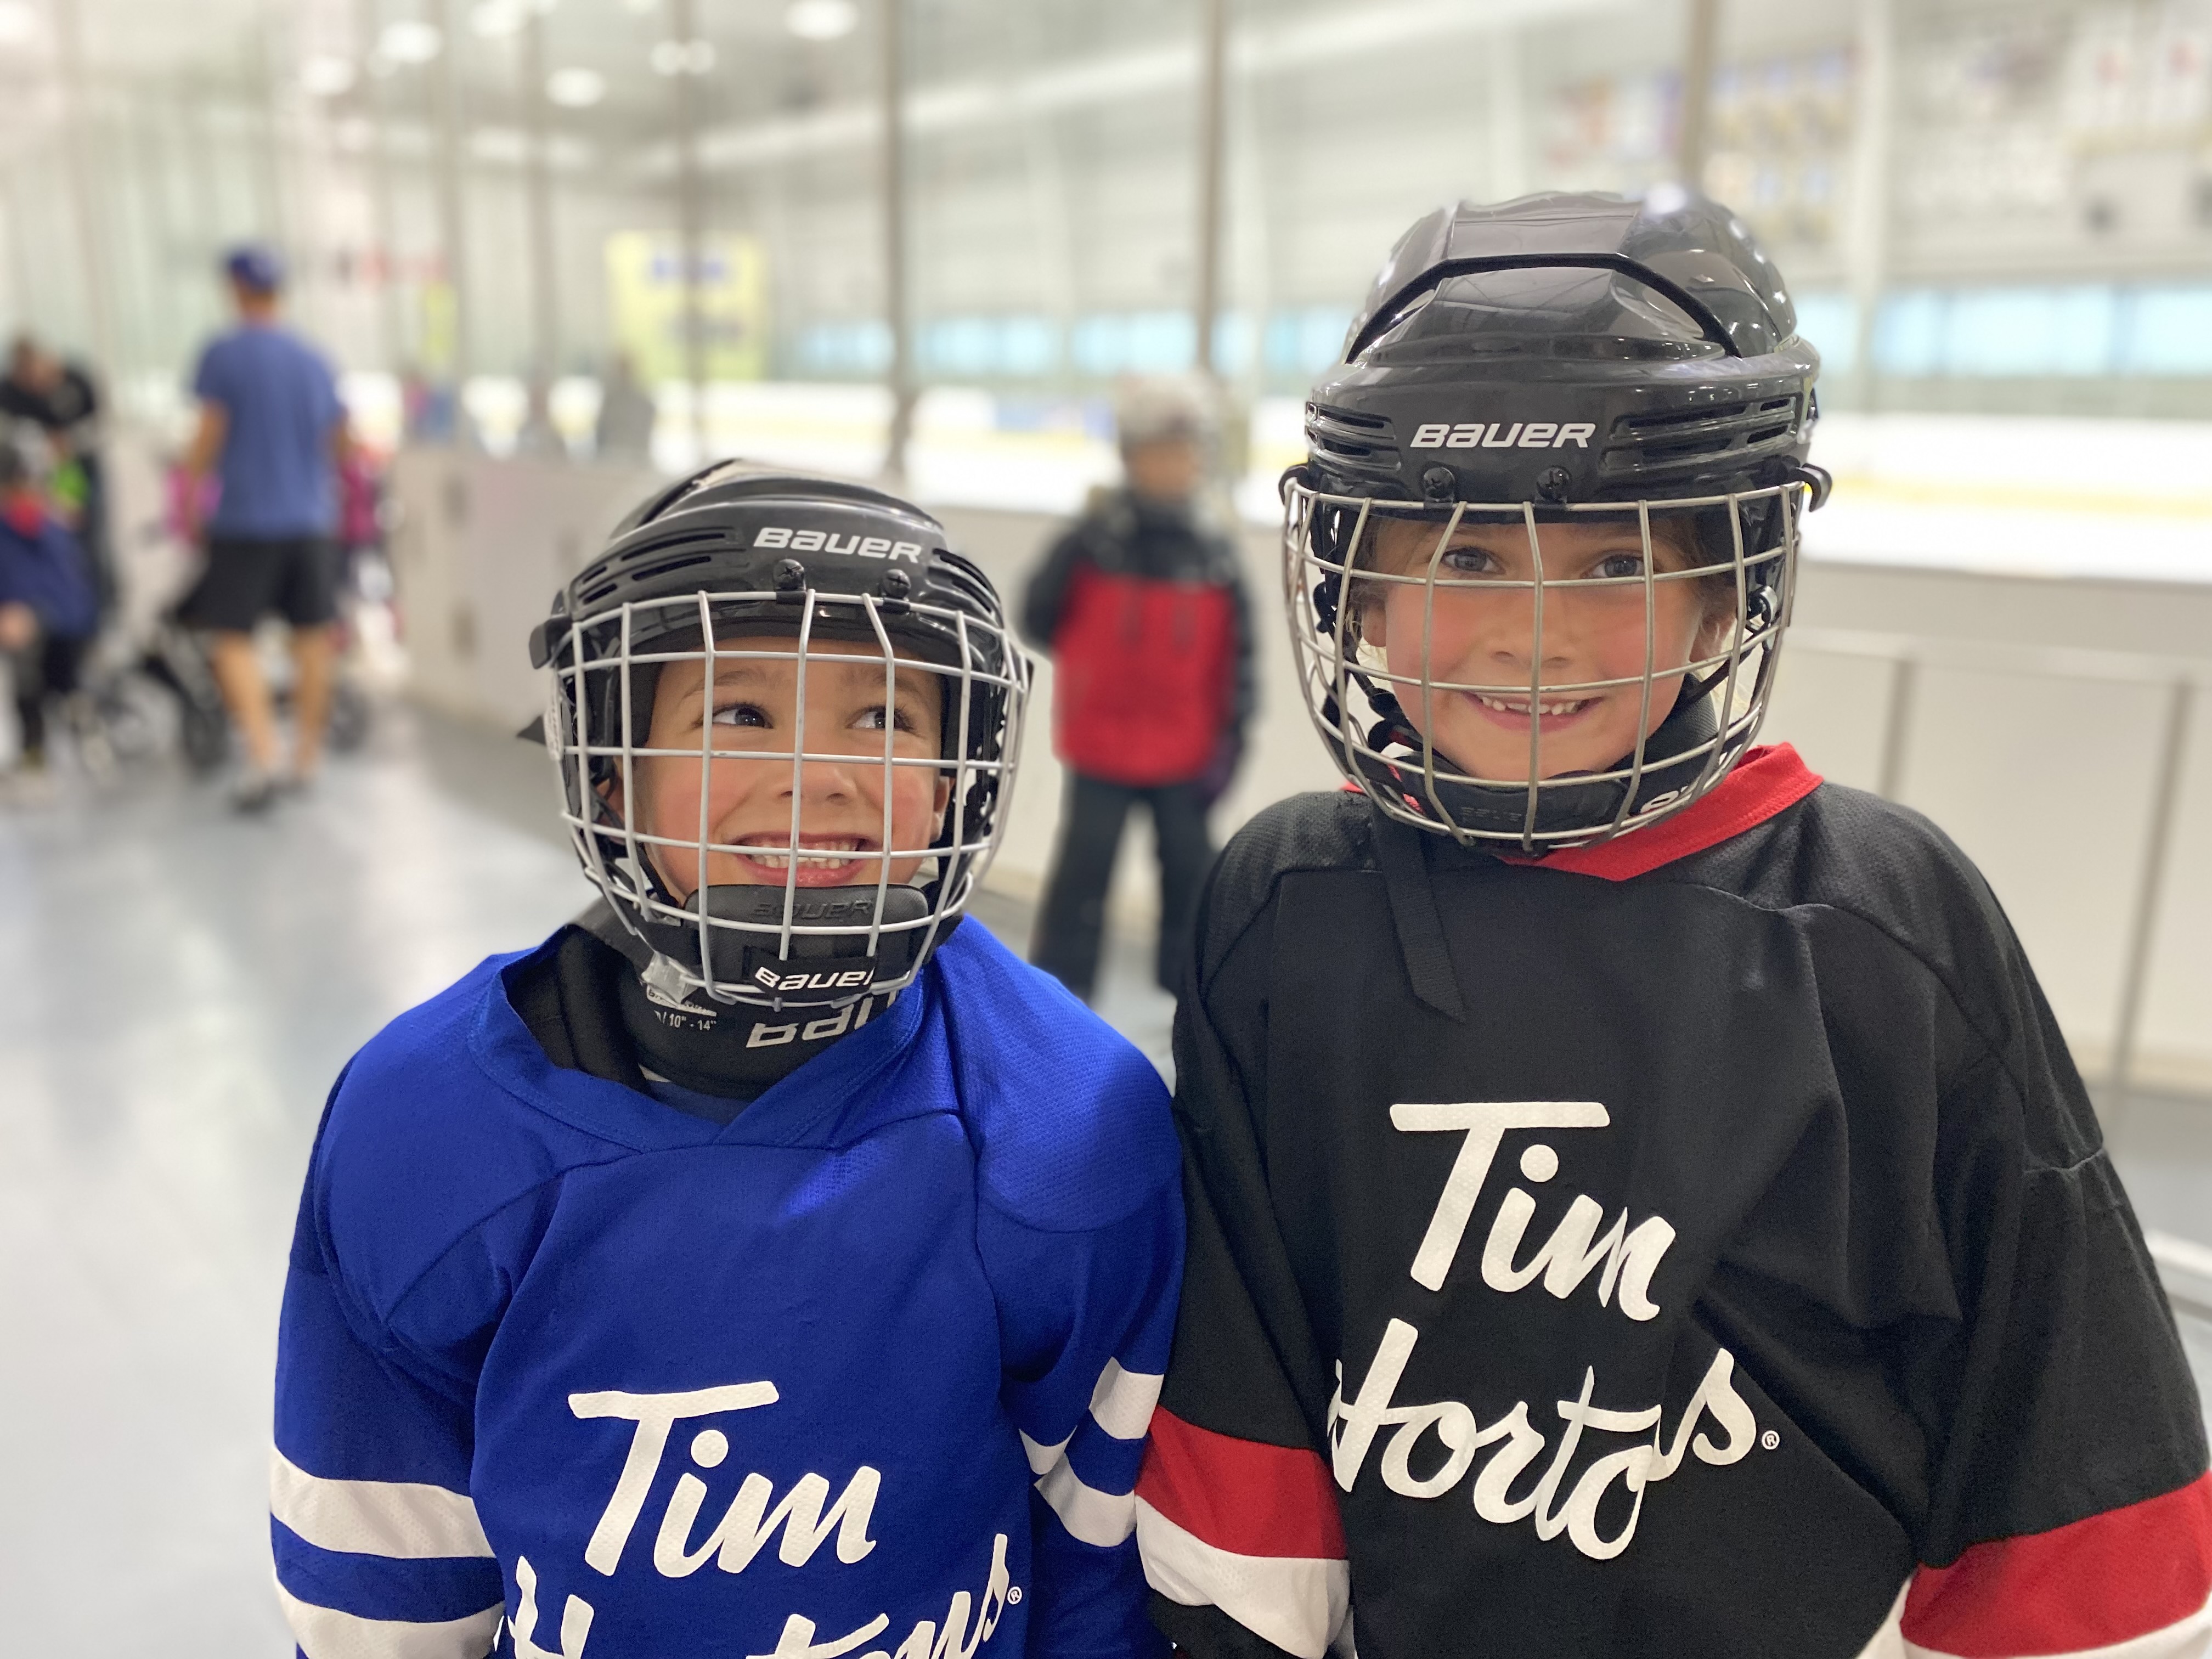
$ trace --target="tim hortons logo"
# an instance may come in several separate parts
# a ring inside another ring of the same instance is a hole
[[[793,552],[822,551],[869,558],[902,560],[918,565],[922,550],[920,544],[878,537],[862,537],[856,533],[842,536],[817,530],[797,530],[786,526],[770,526],[760,530],[753,544],[756,549],[787,549]]]
[[[1502,422],[1426,423],[1419,425],[1408,447],[1414,449],[1455,448],[1556,448],[1570,444],[1586,450],[1595,428],[1594,423],[1516,422],[1509,426]]]
[[[1575,1550],[1593,1559],[1612,1559],[1630,1545],[1648,1488],[1677,1472],[1687,1454],[1711,1466],[1735,1463],[1757,1443],[1770,1449],[1780,1443],[1772,1430],[1760,1436],[1752,1410],[1732,1385],[1733,1355],[1719,1349],[1668,1433],[1662,1429],[1661,1404],[1624,1409],[1598,1405],[1595,1367],[1586,1368],[1576,1398],[1554,1402],[1561,1426],[1547,1466],[1520,1492],[1514,1485],[1538,1466],[1550,1443],[1523,1399],[1486,1425],[1460,1400],[1403,1404],[1395,1396],[1421,1334],[1412,1322],[1390,1318],[1356,1393],[1347,1401],[1342,1362],[1327,1420],[1334,1478],[1349,1492],[1378,1437],[1390,1430],[1379,1464],[1383,1485],[1400,1496],[1430,1501],[1444,1496],[1469,1474],[1482,1448],[1496,1446],[1472,1481],[1471,1503],[1480,1518],[1500,1525],[1531,1521],[1540,1540],[1566,1534]],[[1492,1291],[1511,1295],[1535,1285],[1564,1302],[1596,1274],[1595,1299],[1634,1322],[1650,1322],[1662,1311],[1651,1296],[1653,1277],[1677,1233],[1665,1218],[1651,1215],[1630,1228],[1625,1207],[1601,1237],[1604,1207],[1588,1195],[1577,1195],[1548,1238],[1524,1260],[1522,1252],[1537,1200],[1517,1184],[1508,1188],[1489,1227],[1480,1260],[1480,1281]],[[1456,1133],[1464,1136],[1409,1273],[1425,1291],[1441,1291],[1463,1241],[1504,1135],[1510,1131],[1602,1128],[1610,1123],[1606,1107],[1592,1101],[1394,1104],[1390,1120],[1401,1133]],[[1522,1150],[1518,1169],[1531,1187],[1550,1182],[1560,1167],[1554,1148],[1539,1140]],[[1630,1500],[1626,1516],[1604,1533],[1599,1510],[1617,1483]],[[1585,1440],[1602,1453],[1575,1473]],[[1708,1419],[1722,1437],[1698,1431]]]
[[[805,1567],[826,1544],[841,1565],[858,1564],[878,1548],[871,1529],[883,1477],[878,1468],[861,1464],[834,1498],[829,1477],[807,1472],[779,1497],[768,1475],[746,1474],[717,1520],[701,1528],[713,1492],[705,1474],[728,1487],[722,1468],[733,1449],[734,1414],[773,1407],[781,1398],[775,1383],[762,1379],[676,1393],[586,1392],[569,1395],[569,1410],[580,1419],[611,1419],[633,1425],[625,1460],[581,1556],[586,1568],[609,1578],[623,1569],[626,1548],[640,1527],[678,1425],[715,1419],[726,1426],[699,1426],[681,1456],[691,1468],[678,1478],[653,1534],[650,1568],[663,1579],[689,1578],[711,1563],[722,1574],[743,1574],[767,1556],[787,1567]],[[770,1651],[750,1659],[839,1659],[865,1647],[892,1659],[972,1659],[1024,1592],[1010,1580],[1006,1534],[999,1534],[981,1594],[953,1590],[942,1618],[921,1617],[895,1645],[887,1639],[892,1615],[881,1612],[853,1630],[817,1642],[815,1621],[794,1612],[784,1620]],[[540,1642],[539,1574],[526,1557],[517,1557],[518,1606],[509,1626],[518,1659],[584,1659],[596,1609],[580,1595],[565,1596],[556,1648]]]

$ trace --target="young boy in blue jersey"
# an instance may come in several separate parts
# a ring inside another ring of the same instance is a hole
[[[278,1362],[272,1530],[281,1597],[307,1657],[649,1659],[706,1654],[804,1659],[1152,1655],[1131,1496],[1172,1327],[1183,1243],[1176,1153],[1163,1086],[1134,1049],[960,915],[1002,830],[1028,677],[989,584],[918,510],[871,489],[720,465],[651,499],[562,594],[532,647],[554,678],[545,726],[578,854],[604,902],[533,951],[491,961],[376,1037],[345,1069],[317,1138],[293,1253]]]

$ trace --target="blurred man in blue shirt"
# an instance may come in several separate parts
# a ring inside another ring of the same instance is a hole
[[[336,513],[336,471],[351,441],[331,369],[320,353],[277,321],[283,271],[274,254],[258,246],[235,250],[224,264],[240,324],[204,349],[192,385],[201,406],[200,423],[185,461],[187,501],[200,501],[202,481],[212,474],[220,489],[203,532],[208,561],[200,581],[181,608],[184,621],[210,632],[215,675],[247,749],[248,769],[234,799],[242,811],[264,810],[286,783],[305,783],[316,769],[330,697],[340,561],[331,535]],[[252,640],[256,623],[273,613],[289,623],[295,669],[294,752],[289,775],[280,769],[278,737],[270,698]]]

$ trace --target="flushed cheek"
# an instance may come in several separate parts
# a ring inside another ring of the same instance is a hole
[[[1483,648],[1479,629],[1464,618],[1449,616],[1440,605],[1424,640],[1424,619],[1418,605],[1406,607],[1411,615],[1392,617],[1384,653],[1389,673],[1400,682],[1394,689],[1401,702],[1412,708],[1419,700],[1425,678],[1433,686],[1453,684],[1486,684],[1510,678],[1512,674]]]

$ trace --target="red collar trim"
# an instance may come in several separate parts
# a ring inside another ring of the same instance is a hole
[[[1753,748],[1715,788],[1689,806],[1646,829],[1633,831],[1608,841],[1561,851],[1540,859],[1509,857],[1505,861],[1619,881],[1630,879],[1721,843],[1776,816],[1810,793],[1823,780],[1806,766],[1792,745],[1786,743]]]

